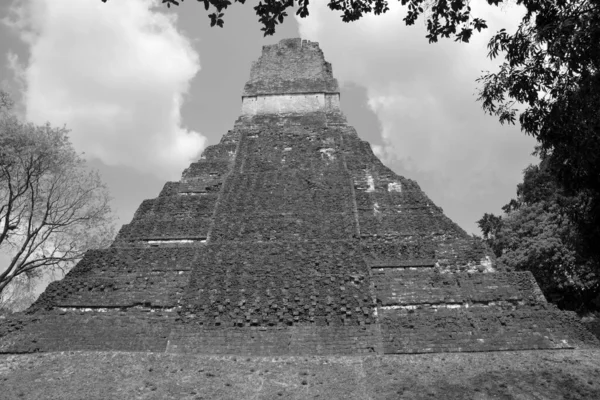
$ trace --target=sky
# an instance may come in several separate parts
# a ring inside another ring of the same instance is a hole
[[[362,139],[369,141],[378,157],[396,173],[416,181],[433,202],[470,234],[480,234],[476,222],[485,212],[500,213],[500,207],[514,197],[524,169],[537,159],[531,155],[536,141],[521,132],[519,126],[500,125],[496,117],[485,115],[477,99],[477,78],[486,70],[495,71],[499,62],[487,59],[486,45],[491,35],[501,28],[515,29],[523,13],[516,5],[500,9],[481,2],[472,4],[473,13],[487,20],[489,27],[466,44],[444,39],[429,45],[423,20],[407,28],[402,19],[407,10],[397,2],[390,2],[390,11],[381,16],[370,15],[352,23],[343,23],[338,14],[328,9],[325,1],[311,3],[308,18],[288,17],[273,36],[264,38],[253,9],[258,0],[232,5],[225,13],[225,28],[211,27],[203,4],[190,0],[170,9],[154,0],[20,0],[0,4],[0,82],[17,100],[16,112],[30,122],[68,127],[73,145],[101,175],[110,189],[119,226],[129,222],[142,200],[156,197],[166,181],[178,181],[183,170],[199,157],[204,148],[219,141],[240,114],[242,89],[249,76],[251,62],[259,58],[262,46],[293,36],[318,42],[341,87],[341,108]],[[0,265],[8,259],[0,255]]]

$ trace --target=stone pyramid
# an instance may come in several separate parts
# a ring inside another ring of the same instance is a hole
[[[572,316],[548,305],[530,273],[500,270],[489,250],[445,216],[421,190],[416,182],[393,173],[374,155],[369,144],[359,138],[340,110],[339,86],[317,43],[298,39],[288,39],[264,48],[260,59],[252,65],[250,79],[243,90],[241,115],[217,145],[207,147],[200,159],[185,170],[179,182],[167,182],[157,198],[143,201],[129,224],[123,226],[110,249],[90,251],[62,281],[52,283],[28,311],[0,324],[0,351],[6,353],[75,350],[105,350],[267,355],[454,352],[585,347],[595,339]]]

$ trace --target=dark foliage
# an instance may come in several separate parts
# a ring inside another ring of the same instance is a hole
[[[505,213],[502,217],[486,213],[478,222],[485,241],[494,251],[500,262],[516,270],[526,270],[532,272],[548,300],[554,302],[562,308],[580,310],[596,309],[600,307],[600,271],[599,264],[587,249],[587,239],[586,232],[581,231],[576,217],[581,214],[581,204],[589,201],[583,193],[569,196],[553,175],[551,157],[547,156],[539,165],[528,167],[524,172],[524,178],[517,188],[517,199],[513,199],[503,207]]]
[[[539,196],[556,184],[569,200],[570,205],[560,204],[577,226],[582,254],[598,263],[600,259],[600,164],[600,94],[600,76],[598,72],[600,65],[600,0],[578,0],[569,2],[525,1],[527,12],[516,32],[511,35],[502,29],[488,43],[490,59],[504,53],[505,61],[497,73],[488,73],[478,80],[483,84],[480,96],[484,110],[499,117],[500,122],[514,123],[518,112],[517,103],[525,106],[518,119],[524,132],[535,137],[539,143],[538,151],[544,160],[543,176],[535,177],[546,182],[534,182],[526,177],[524,185],[532,185],[533,191],[524,190],[525,196]],[[524,197],[523,201],[531,204],[531,199]]]
[[[480,31],[488,27],[483,19],[471,16],[471,9],[466,0],[442,0],[434,2],[427,17],[428,38],[430,42],[437,42],[438,38],[454,36],[456,41],[468,42],[474,30]],[[262,0],[254,7],[265,36],[274,35],[277,25],[282,23],[288,15],[287,9],[297,7],[296,14],[303,18],[309,15],[309,0]],[[356,1],[330,0],[328,6],[331,10],[340,12],[343,22],[350,22],[358,20],[365,15],[372,13],[379,15],[389,11],[388,0],[360,0]],[[224,26],[224,12],[233,2],[229,0],[196,0],[203,3],[206,11],[211,10],[217,10],[208,15],[212,26]],[[424,14],[427,2],[426,0],[400,0],[401,4],[408,7],[408,11],[403,21],[408,25],[413,25],[420,15]],[[184,0],[163,0],[167,7],[180,5]],[[487,0],[489,4],[498,5],[501,0]],[[246,0],[234,0],[232,1],[244,4]],[[102,0],[105,4],[108,0]]]

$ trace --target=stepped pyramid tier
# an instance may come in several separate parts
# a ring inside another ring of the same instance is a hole
[[[381,354],[596,347],[595,338],[577,322],[576,317],[547,304],[531,274],[499,269],[490,250],[455,224],[426,196],[415,181],[399,176],[384,166],[346,120],[339,107],[339,88],[317,43],[292,38],[264,48],[259,61],[254,63],[242,100],[242,114],[217,145],[207,147],[200,159],[185,170],[179,182],[167,182],[157,198],[143,201],[129,224],[123,226],[110,249],[90,251],[63,280],[52,283],[27,312],[1,324],[0,352],[84,350],[158,351],[215,354]]]

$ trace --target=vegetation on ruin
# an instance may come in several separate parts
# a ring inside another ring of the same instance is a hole
[[[114,237],[113,216],[110,206],[110,198],[107,188],[96,171],[90,171],[82,157],[74,149],[68,138],[68,130],[64,128],[53,128],[48,124],[40,126],[22,122],[11,112],[12,102],[8,93],[0,91],[0,251],[10,255],[8,265],[0,265],[0,296],[17,300],[27,296],[28,280],[41,276],[48,271],[59,270],[65,271],[81,258],[87,249],[106,247]]]
[[[586,191],[571,195],[557,181],[551,170],[551,157],[546,156],[539,165],[530,165],[524,172],[524,178],[517,188],[517,197],[503,207],[504,215],[500,216],[486,213],[478,222],[485,240],[493,250],[500,262],[516,270],[526,270],[532,272],[548,300],[553,302],[563,308],[583,311],[600,308],[600,269],[597,262],[587,249],[587,240],[585,234],[579,228],[577,219],[587,212],[585,208],[590,200]]]
[[[520,106],[519,121],[524,132],[536,138],[538,143],[535,153],[541,157],[540,165],[528,168],[517,190],[518,197],[504,207],[505,218],[487,214],[479,221],[484,234],[503,260],[519,269],[532,270],[547,296],[561,306],[576,309],[600,307],[599,289],[600,261],[600,97],[600,76],[598,72],[600,65],[600,1],[559,2],[534,2],[514,36],[501,31],[489,41],[490,58],[504,52],[505,60],[498,72],[485,74],[479,81],[484,85],[479,97],[486,111],[499,117],[501,123],[514,123]]]

